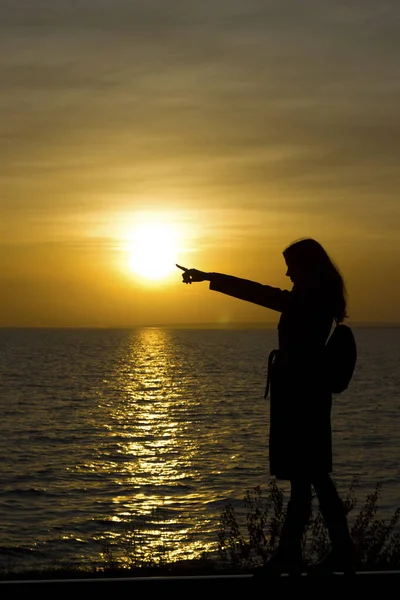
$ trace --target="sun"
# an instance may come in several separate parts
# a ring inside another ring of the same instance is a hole
[[[176,271],[175,264],[177,260],[178,248],[178,237],[176,229],[170,223],[158,221],[150,221],[137,224],[133,229],[127,249],[127,258],[129,271],[147,280],[155,281],[167,278],[171,274]]]

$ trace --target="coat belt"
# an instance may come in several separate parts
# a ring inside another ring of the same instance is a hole
[[[268,397],[270,385],[271,375],[271,371],[272,367],[276,360],[278,356],[279,350],[275,349],[270,352],[270,353],[268,357],[267,376],[266,386],[264,394],[264,400]]]

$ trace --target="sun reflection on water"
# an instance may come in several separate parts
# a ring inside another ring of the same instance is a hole
[[[196,537],[196,525],[189,530],[185,516],[189,508],[189,501],[199,496],[190,487],[198,473],[193,461],[199,450],[198,445],[190,432],[190,417],[182,383],[181,361],[170,341],[168,330],[152,328],[142,330],[134,336],[126,354],[118,366],[117,378],[120,391],[119,402],[113,406],[108,427],[108,439],[114,451],[108,458],[105,468],[114,479],[114,484],[122,489],[112,500],[115,512],[108,520],[115,527],[103,536],[103,540],[112,545],[119,556],[119,562],[132,563],[132,555],[143,560],[166,559],[170,561],[197,556],[208,549]]]

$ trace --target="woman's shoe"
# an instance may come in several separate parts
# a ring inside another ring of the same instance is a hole
[[[352,547],[345,547],[340,549],[336,549],[332,548],[322,559],[308,567],[307,572],[310,575],[325,575],[332,574],[335,572],[343,573],[345,575],[355,575],[355,561],[354,552]]]
[[[283,574],[287,574],[290,576],[299,576],[307,570],[301,551],[289,551],[282,549],[278,549],[267,562],[266,564],[256,569],[253,575],[255,577],[260,577],[279,576]]]

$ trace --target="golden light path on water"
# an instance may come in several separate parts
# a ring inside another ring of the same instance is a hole
[[[169,339],[168,331],[161,329],[142,329],[132,341],[129,351],[119,364],[117,376],[121,392],[118,404],[114,404],[108,427],[109,435],[117,441],[117,460],[102,466],[114,479],[114,483],[126,491],[112,499],[116,512],[109,520],[121,527],[104,535],[120,555],[123,548],[127,558],[118,557],[119,561],[132,562],[132,556],[142,561],[160,559],[171,561],[196,557],[208,549],[202,541],[194,539],[196,526],[187,527],[188,520],[181,516],[189,510],[188,501],[205,502],[197,493],[185,484],[196,479],[198,472],[193,460],[200,451],[195,437],[191,433],[189,407],[184,395],[185,387],[182,381],[181,360],[174,352],[174,348]],[[172,494],[177,487],[183,491]]]

